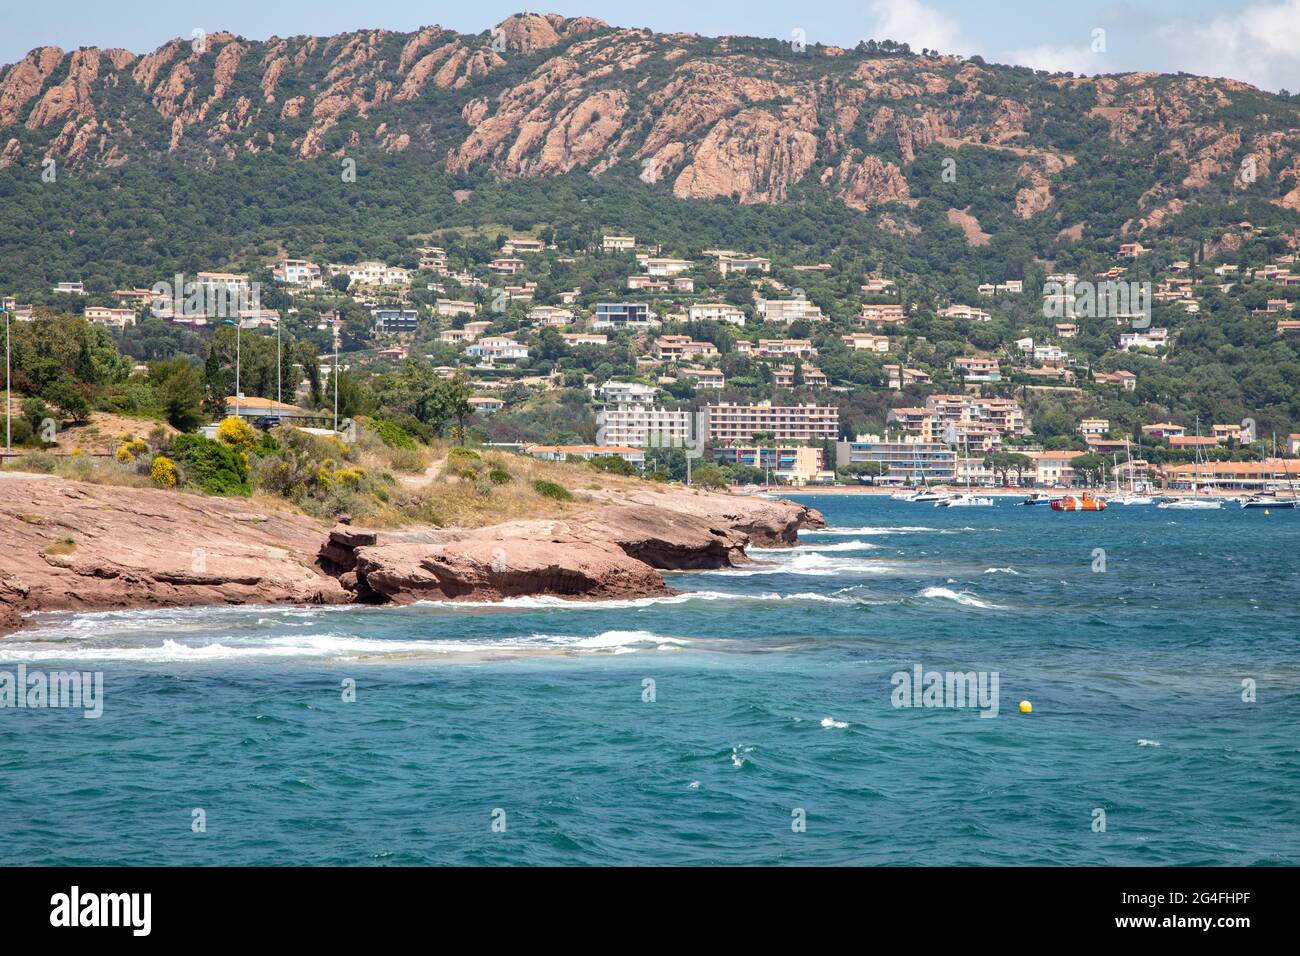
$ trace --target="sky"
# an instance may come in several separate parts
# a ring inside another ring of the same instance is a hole
[[[1237,79],[1271,90],[1300,91],[1300,0],[1036,0],[966,0],[805,0],[796,4],[753,0],[555,0],[532,12],[595,16],[617,26],[646,27],[661,32],[763,36],[850,47],[863,38],[890,39],[946,53],[983,56],[988,61],[1087,74],[1132,71],[1185,72]],[[79,46],[122,47],[141,54],[174,37],[225,29],[250,39],[307,34],[326,35],[365,27],[407,31],[430,24],[477,34],[524,7],[521,2],[418,0],[311,0],[307,3],[279,4],[258,0],[172,0],[164,6],[153,0],[62,0],[55,2],[0,0],[0,63],[12,63],[34,47],[52,45],[72,50]]]

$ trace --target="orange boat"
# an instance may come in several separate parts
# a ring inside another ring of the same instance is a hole
[[[1067,495],[1058,500],[1053,500],[1050,507],[1055,511],[1103,511],[1107,506],[1105,501],[1088,493],[1084,493],[1081,497]]]

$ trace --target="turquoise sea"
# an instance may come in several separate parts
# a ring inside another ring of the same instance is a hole
[[[791,551],[754,553],[763,564],[735,571],[671,575],[677,598],[595,604],[523,599],[503,605],[420,605],[403,608],[230,608],[45,616],[37,627],[0,641],[0,669],[103,671],[104,711],[97,720],[70,709],[0,709],[0,865],[43,864],[925,864],[1300,864],[1300,512],[1176,512],[1115,506],[1103,514],[1058,514],[1005,499],[992,508],[941,509],[872,497],[807,495],[831,523]],[[924,671],[998,673],[998,716],[985,719],[976,707],[894,707],[894,673]]]

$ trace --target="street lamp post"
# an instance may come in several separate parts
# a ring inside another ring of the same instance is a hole
[[[282,403],[281,368],[282,370],[281,347],[281,325],[282,319],[278,316],[276,321],[277,335],[277,403]]]
[[[237,331],[236,385],[235,395],[236,401],[236,416],[238,417],[240,413],[240,409],[241,387],[240,383],[241,351],[242,319],[237,318],[235,323]]]
[[[11,436],[11,394],[10,371],[11,364],[10,355],[10,319],[8,311],[0,306],[0,312],[3,312],[5,319],[6,367],[6,456],[12,455]]]

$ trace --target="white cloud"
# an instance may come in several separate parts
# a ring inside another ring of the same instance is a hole
[[[957,20],[916,0],[872,0],[867,5],[867,12],[872,21],[867,36],[877,40],[888,39],[907,44],[916,52],[924,48],[934,49],[947,54],[963,54],[972,52],[972,44],[965,36]]]
[[[1157,39],[1169,48],[1170,55],[1180,69],[1204,75],[1230,77],[1272,90],[1285,87],[1293,91],[1300,89],[1300,0],[1282,0],[1274,3],[1256,3],[1234,14],[1221,16],[1202,24],[1179,19],[1156,30]]]
[[[1093,51],[1090,46],[1061,46],[1041,45],[1036,47],[1016,49],[1006,54],[1007,61],[1013,64],[1059,73],[1068,72],[1079,74],[1094,74],[1108,71],[1104,54]]]

